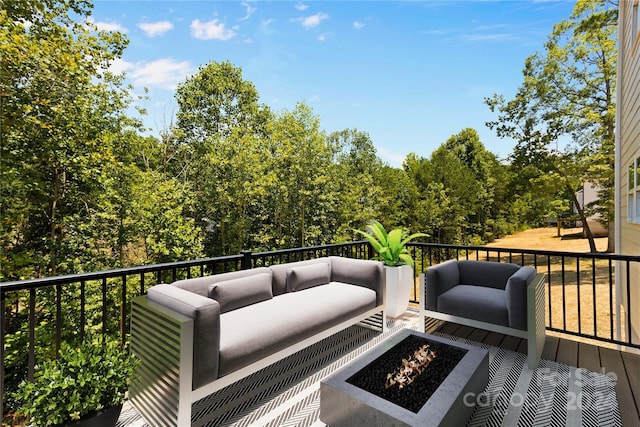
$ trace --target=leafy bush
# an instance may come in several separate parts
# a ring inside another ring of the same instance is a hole
[[[66,344],[62,344],[59,359],[46,361],[37,367],[34,382],[22,382],[14,396],[21,404],[18,412],[28,417],[32,426],[49,426],[76,420],[109,407],[123,403],[130,379],[137,363],[125,348],[121,347],[116,341],[106,342],[95,340],[87,340],[78,347],[73,348]]]

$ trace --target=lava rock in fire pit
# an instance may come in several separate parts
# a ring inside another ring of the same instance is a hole
[[[464,356],[467,351],[440,342],[432,341],[416,335],[410,335],[357,373],[346,380],[349,383],[413,412],[417,413]],[[403,359],[408,361],[424,345],[429,345],[429,351],[433,351],[436,357],[431,360],[421,374],[412,376],[412,382],[401,387],[397,386],[387,387],[388,376],[396,371],[403,365]]]

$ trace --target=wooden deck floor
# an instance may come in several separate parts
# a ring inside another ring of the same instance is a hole
[[[618,379],[616,389],[623,426],[640,427],[640,355],[597,346],[576,341],[548,336],[542,354],[542,358],[564,364],[590,370],[596,372],[615,373]],[[456,336],[526,354],[527,340],[451,323],[445,323],[438,327],[437,331],[447,334]]]

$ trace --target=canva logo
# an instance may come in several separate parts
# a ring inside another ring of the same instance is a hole
[[[599,410],[615,408],[617,404],[615,393],[606,380],[606,376],[612,381],[613,385],[617,384],[618,378],[615,372],[607,372],[603,366],[599,375],[595,374],[588,370],[579,368],[571,372],[562,372],[552,371],[548,368],[539,368],[534,374],[532,379],[540,388],[565,389],[567,411],[581,410],[589,408]],[[478,394],[470,392],[463,395],[463,404],[468,407],[476,406],[483,407],[488,407],[497,405],[501,407],[508,405],[512,407],[520,407],[524,405],[528,395],[517,392],[509,394],[501,389],[496,389],[489,392],[483,392]],[[531,396],[532,402],[538,409],[543,411],[552,409],[554,398],[558,397],[556,393],[543,393],[538,396]],[[592,392],[572,391],[584,387],[592,388]],[[600,389],[606,387],[605,391]]]
[[[566,392],[566,401],[565,405],[567,412],[572,411],[588,409],[592,409],[600,411],[607,410],[614,410],[617,406],[617,401],[615,396],[615,392],[601,392],[597,391],[593,393],[573,392]],[[478,394],[470,392],[463,395],[463,404],[468,407],[489,407],[494,406],[504,408],[508,406],[513,407],[522,407],[525,403],[527,398],[526,394],[516,392],[509,395],[503,394],[501,390],[495,390],[490,393],[484,392]],[[554,401],[554,394],[549,394],[532,397],[532,402],[541,413],[552,409]]]

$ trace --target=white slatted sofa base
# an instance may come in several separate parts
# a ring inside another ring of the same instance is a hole
[[[423,333],[430,323],[430,319],[450,322],[512,336],[527,339],[527,359],[529,368],[535,369],[538,365],[544,347],[546,335],[545,314],[545,287],[546,279],[544,274],[537,274],[535,278],[527,288],[527,330],[523,330],[449,314],[425,309],[425,275],[423,272],[420,276],[420,299],[421,303],[420,318],[420,326]]]
[[[131,350],[141,362],[138,378],[130,386],[130,401],[146,422],[154,426],[188,426],[192,425],[191,412],[193,403],[294,353],[355,324],[359,324],[383,332],[386,327],[386,318],[380,306],[358,315],[284,349],[259,360],[247,366],[196,389],[192,389],[194,320],[152,302],[143,296],[134,299],[132,305]]]

